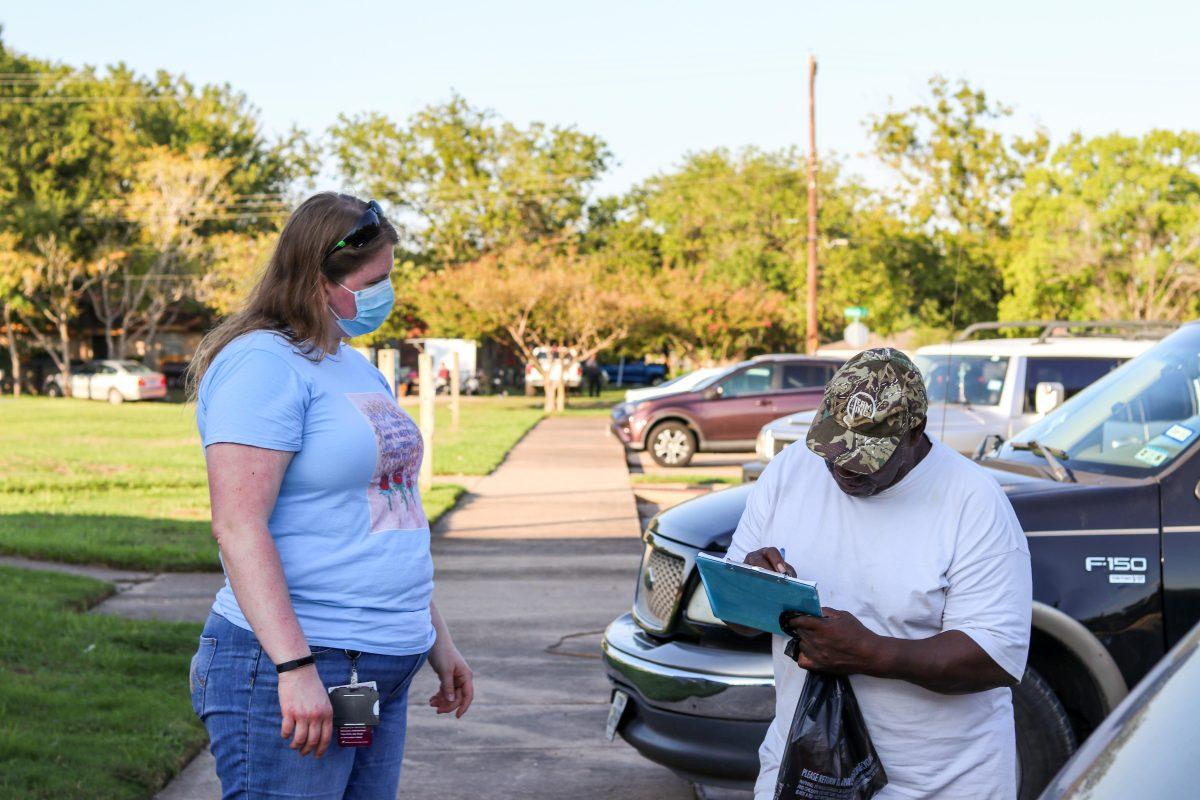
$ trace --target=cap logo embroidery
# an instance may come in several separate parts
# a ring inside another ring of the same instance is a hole
[[[855,420],[861,418],[868,419],[873,418],[876,412],[876,402],[874,397],[864,391],[858,391],[848,399],[843,423],[848,426],[852,425]]]

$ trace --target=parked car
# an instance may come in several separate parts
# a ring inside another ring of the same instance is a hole
[[[187,371],[190,365],[190,361],[182,360],[174,360],[160,363],[160,372],[164,375],[168,389],[173,388],[181,389],[185,388],[187,377]]]
[[[618,363],[601,365],[608,383],[618,386],[632,385],[643,386],[656,386],[662,383],[666,377],[666,366],[662,364],[648,363],[644,361],[627,361],[623,359]]]
[[[557,381],[561,373],[563,384],[567,390],[578,389],[582,383],[582,365],[576,359],[576,353],[572,349],[569,353],[570,363],[566,368],[565,374],[562,370],[563,360],[556,360],[550,348],[540,348],[533,349],[533,355],[539,364],[552,380]],[[545,383],[545,376],[530,362],[525,367],[525,394],[530,396],[544,389]]]
[[[1010,438],[1113,369],[1149,349],[1160,338],[1151,335],[1155,330],[1138,327],[1131,331],[1133,338],[1110,336],[1052,336],[1053,326],[1036,338],[1004,338],[957,342],[921,347],[912,357],[924,376],[930,403],[927,432],[960,452],[972,455],[988,437]],[[757,459],[743,466],[743,480],[754,480],[774,454],[806,435],[814,414],[808,412],[771,421],[760,430],[755,447]],[[963,336],[975,332],[969,327]]]
[[[728,371],[729,367],[710,367],[696,369],[672,379],[655,385],[640,388],[625,390],[625,403],[632,403],[666,395],[696,389],[709,382],[715,377]]]
[[[1168,653],[1089,737],[1041,795],[1039,800],[1115,800],[1134,797],[1157,798],[1183,798],[1196,796],[1195,736],[1196,722],[1200,715],[1200,626],[1197,626]]]
[[[1124,698],[1129,690],[1200,620],[1200,323],[1190,323],[1086,389],[981,460],[1003,486],[1028,537],[1032,562],[1034,597],[1029,667],[1014,693],[1021,799],[1035,798],[1075,748]],[[685,502],[656,516],[649,524],[631,612],[613,621],[603,637],[603,658],[614,692],[624,693],[628,705],[618,719],[619,733],[643,755],[702,783],[750,783],[758,772],[757,750],[773,713],[773,678],[768,636],[741,640],[714,617],[693,568],[699,551],[719,555],[727,549],[752,485],[742,485]]]
[[[837,359],[792,355],[767,355],[740,363],[719,378],[695,389],[617,406],[612,413],[612,430],[628,449],[639,451],[648,449],[655,462],[663,466],[680,467],[687,465],[696,452],[742,451],[750,449],[758,432],[765,423],[783,414],[814,408],[819,404],[825,384],[843,361]]]
[[[105,400],[113,404],[119,404],[125,401],[165,398],[167,388],[165,376],[134,360],[111,360],[105,359],[85,362],[71,371],[71,397],[84,399]],[[64,395],[61,377],[57,374],[48,376],[43,392],[50,396],[60,397]]]

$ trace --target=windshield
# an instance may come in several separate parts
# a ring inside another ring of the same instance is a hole
[[[941,404],[978,405],[985,406],[998,405],[1004,385],[1009,358],[1000,356],[974,355],[950,355],[916,354],[913,359],[924,378],[930,406]]]
[[[1200,429],[1200,325],[1188,325],[1140,356],[1100,379],[1043,419],[1013,438],[1016,443],[1033,441],[1066,454],[1068,467],[1121,476],[1140,477],[1159,472],[1197,440]],[[998,455],[1006,460],[1024,461],[1026,456],[1006,443]]]

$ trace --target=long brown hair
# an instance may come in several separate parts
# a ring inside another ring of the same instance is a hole
[[[320,277],[339,283],[384,248],[398,244],[399,237],[394,227],[385,219],[381,235],[361,248],[341,248],[326,258],[326,250],[345,235],[367,208],[367,202],[346,194],[322,192],[307,199],[293,212],[284,227],[262,275],[241,309],[224,320],[203,338],[188,368],[187,390],[190,399],[195,399],[203,376],[221,350],[240,335],[257,330],[277,331],[317,361],[324,357],[326,345],[336,332]]]

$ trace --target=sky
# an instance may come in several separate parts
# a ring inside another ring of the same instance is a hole
[[[294,125],[320,135],[341,115],[377,111],[399,120],[458,91],[470,102],[518,124],[541,121],[600,135],[608,144],[617,162],[597,191],[612,194],[676,165],[687,153],[715,147],[806,147],[807,57],[817,57],[817,151],[839,153],[856,173],[873,183],[887,182],[887,171],[869,156],[868,116],[908,106],[928,96],[927,81],[934,74],[968,81],[1016,111],[1006,126],[1016,133],[1044,126],[1058,143],[1071,132],[1138,134],[1154,128],[1200,129],[1200,3],[1016,0],[1005,3],[859,0],[788,2],[539,1],[342,3],[274,0],[137,1],[0,0],[4,45],[22,52],[75,65],[123,62],[142,73],[166,68],[199,83],[227,83],[249,96],[269,133],[281,133]]]

